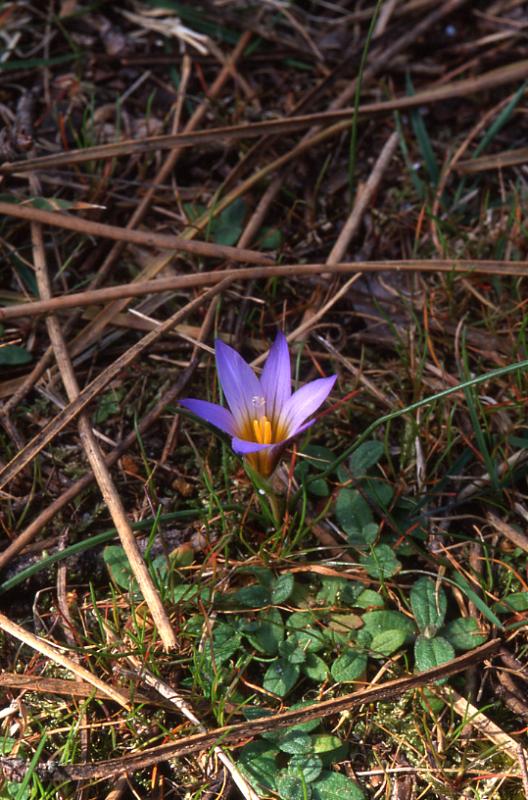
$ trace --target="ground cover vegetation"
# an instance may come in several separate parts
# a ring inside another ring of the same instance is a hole
[[[274,798],[306,800],[527,797],[527,496],[526,179],[527,3],[520,0],[320,0],[83,2],[78,0],[0,2],[0,326],[0,734],[1,798]]]

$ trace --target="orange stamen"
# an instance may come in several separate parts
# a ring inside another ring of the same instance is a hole
[[[272,430],[271,423],[265,415],[260,418],[252,420],[253,429],[256,440],[259,444],[272,444]]]

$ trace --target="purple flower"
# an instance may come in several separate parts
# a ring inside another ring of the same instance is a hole
[[[232,446],[234,451],[245,456],[252,467],[264,477],[271,475],[286,444],[294,437],[308,428],[315,420],[307,420],[326,399],[334,384],[336,376],[314,380],[299,389],[292,394],[290,360],[286,338],[280,331],[273,344],[259,380],[250,367],[236,351],[219,340],[215,342],[216,365],[219,379],[229,410],[219,405],[196,399],[183,399],[181,404],[206,421],[232,436]]]

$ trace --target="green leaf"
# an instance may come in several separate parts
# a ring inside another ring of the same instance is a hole
[[[235,592],[227,598],[230,607],[255,608],[260,608],[270,603],[270,591],[264,586],[255,584],[250,586],[244,587]]]
[[[280,645],[284,639],[284,627],[281,614],[277,609],[272,608],[260,613],[254,623],[252,629],[242,628],[244,634],[256,650],[271,656],[276,655]]]
[[[295,634],[289,636],[285,641],[281,642],[278,649],[281,656],[293,664],[304,664],[307,657],[305,650],[300,647]]]
[[[106,565],[112,579],[116,584],[127,591],[131,591],[135,584],[135,580],[127,557],[123,548],[118,545],[107,545],[103,551],[103,559]]]
[[[294,635],[297,647],[306,652],[316,652],[323,648],[326,644],[324,628],[311,624],[316,622],[316,617],[310,612],[295,612],[286,620],[286,627],[295,632],[292,636]]]
[[[310,482],[308,486],[308,492],[316,497],[327,497],[330,495],[330,491],[329,487],[327,483],[324,479],[315,479]]]
[[[333,643],[338,642],[346,643],[354,636],[354,632],[362,627],[363,624],[362,619],[358,614],[348,613],[334,614],[330,616],[325,631],[325,633]]]
[[[349,747],[348,743],[344,742],[337,736],[330,734],[316,734],[312,736],[313,748],[313,752],[320,757],[324,766],[330,765],[344,758],[348,755]]]
[[[274,581],[271,592],[271,602],[277,604],[282,604],[290,597],[293,591],[295,583],[293,573],[286,572],[282,574]]]
[[[323,471],[329,467],[335,459],[335,455],[329,448],[318,445],[308,444],[303,450],[302,455],[308,457],[301,462],[304,463],[315,470]]]
[[[344,487],[338,494],[336,504],[336,517],[339,524],[348,536],[350,543],[357,546],[365,546],[365,540],[362,534],[364,527],[374,522],[372,512],[367,502],[358,491]]]
[[[321,587],[316,596],[316,601],[318,605],[336,605],[339,601],[339,596],[347,584],[349,582],[345,579],[325,576],[321,578]]]
[[[277,777],[276,785],[278,794],[282,800],[311,800],[312,794],[312,789],[301,776],[296,775],[288,770],[282,770]]]
[[[528,592],[516,592],[508,595],[499,602],[493,605],[493,610],[497,613],[505,613],[510,614],[513,612],[524,612],[528,610]]]
[[[28,363],[33,360],[33,356],[23,347],[16,345],[4,345],[0,347],[0,366],[20,366]]]
[[[217,667],[228,661],[235,652],[240,648],[241,642],[241,634],[230,624],[223,622],[217,622],[213,628],[212,637],[204,643],[203,658],[208,670],[212,670],[213,664]]]
[[[211,237],[215,243],[232,246],[236,244],[242,232],[244,220],[246,212],[246,204],[243,198],[238,198],[233,202],[219,215],[217,219],[213,220],[210,227]]]
[[[265,740],[258,740],[249,743],[239,750],[237,756],[237,765],[246,776],[255,788],[263,792],[270,789],[276,791],[276,780],[278,771],[277,766],[276,759],[279,753],[278,749],[271,743]]]
[[[314,754],[306,755],[293,755],[288,764],[288,770],[291,774],[299,776],[302,775],[306,783],[310,783],[316,780],[320,775],[323,767],[321,758]]]
[[[464,618],[459,618],[449,623],[441,632],[444,637],[458,650],[468,650],[479,646],[485,643],[487,639],[487,634],[481,631],[477,622],[474,618],[468,617]]]
[[[370,589],[366,589],[362,591],[354,602],[354,605],[360,608],[366,609],[372,607],[384,607],[384,601],[380,594]]]
[[[320,657],[313,653],[307,653],[305,661],[302,667],[302,670],[307,677],[319,683],[324,682],[328,676],[328,669],[324,661]]]
[[[313,800],[365,800],[365,796],[357,784],[349,778],[339,773],[332,771],[324,771],[319,778],[313,785]]]
[[[380,632],[373,637],[370,645],[370,649],[374,655],[390,656],[393,652],[397,651],[405,642],[407,637],[406,633],[400,629],[391,629]]]
[[[175,604],[193,600],[199,593],[201,597],[204,590],[210,595],[210,591],[205,586],[203,591],[198,586],[191,584],[181,584],[173,587],[170,591],[171,602]]]
[[[296,755],[311,753],[313,748],[312,738],[306,733],[295,730],[289,730],[278,742],[279,749],[283,752]]]
[[[273,693],[280,697],[284,697],[294,686],[298,679],[300,674],[300,667],[295,664],[291,664],[284,659],[277,659],[267,668],[263,681],[263,686],[265,690]]]
[[[385,631],[397,629],[402,631],[406,637],[405,642],[409,643],[413,641],[416,631],[413,621],[400,612],[391,610],[382,610],[378,611],[366,612],[362,617],[364,625],[364,630],[368,631],[373,637]]]
[[[117,414],[120,410],[124,392],[122,388],[111,390],[100,397],[94,416],[94,424],[99,425],[105,422],[111,417]]]
[[[430,179],[433,186],[437,185],[439,177],[439,168],[421,110],[418,108],[411,110],[410,114],[412,126]],[[407,78],[407,93],[413,95],[415,94],[411,79],[408,73]]]
[[[313,719],[305,722],[299,723],[292,727],[291,729],[310,733],[317,729],[321,723],[321,719]],[[289,710],[294,710],[304,708],[313,704],[313,701],[309,700],[305,700],[292,704]]]
[[[455,657],[455,652],[453,646],[445,638],[438,636],[434,638],[428,638],[420,634],[416,639],[414,651],[416,666],[419,672],[426,671],[449,661]]]
[[[392,550],[388,545],[381,544],[372,548],[370,553],[361,556],[359,560],[369,576],[377,579],[384,580],[393,576],[401,569],[401,563],[395,556]]]
[[[368,470],[380,460],[384,452],[384,444],[375,440],[369,440],[361,444],[351,455],[349,461],[349,469],[354,477],[364,477]]]
[[[488,620],[500,630],[504,630],[504,627],[498,618],[482,599],[477,592],[472,589],[465,577],[458,573],[455,573],[453,577],[453,581],[474,604]]]
[[[367,664],[367,655],[363,653],[352,650],[348,650],[337,658],[333,663],[331,667],[331,674],[335,681],[342,683],[354,681],[358,679],[365,671]]]
[[[277,250],[282,246],[283,240],[282,232],[278,228],[268,227],[262,227],[259,232],[258,238],[255,246],[260,250]]]
[[[388,508],[394,495],[394,491],[392,486],[384,481],[377,479],[369,478],[363,482],[363,490],[365,494],[375,506],[384,509]]]
[[[412,610],[418,627],[421,633],[428,638],[432,638],[443,624],[447,609],[447,598],[445,593],[441,586],[437,585],[431,578],[425,577],[421,577],[415,583],[411,589],[410,594],[410,601]]]

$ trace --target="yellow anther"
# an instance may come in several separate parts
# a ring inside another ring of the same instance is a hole
[[[252,422],[256,440],[259,444],[272,444],[272,432],[271,423],[266,416],[263,416],[259,419],[254,419]]]

